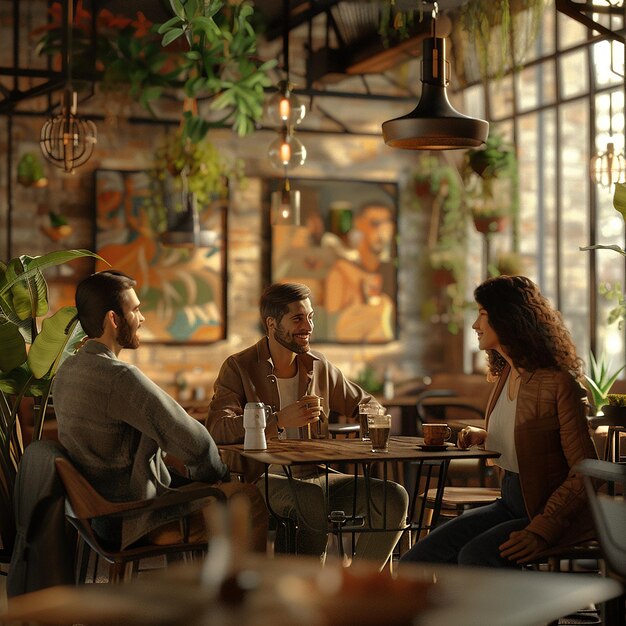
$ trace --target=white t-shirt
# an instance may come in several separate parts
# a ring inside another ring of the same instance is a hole
[[[487,449],[500,452],[501,456],[493,461],[504,470],[519,473],[518,463],[515,446],[514,433],[517,398],[511,400],[508,396],[508,381],[506,382],[489,418],[487,438],[484,445]]]
[[[276,378],[278,386],[281,409],[299,400],[298,391],[299,378],[297,372],[294,377],[288,378]],[[291,468],[292,476],[300,479],[316,477],[318,473],[316,466],[302,466],[296,465]],[[286,428],[279,436],[280,439],[302,439],[301,432],[297,426],[293,428]],[[284,474],[283,468],[276,465],[270,465],[270,474]]]
[[[280,409],[281,409],[294,403],[298,400],[298,385],[299,379],[296,372],[296,375],[290,378],[276,378],[279,390],[280,404]],[[281,434],[279,438],[282,439],[301,439],[298,427],[286,428]]]

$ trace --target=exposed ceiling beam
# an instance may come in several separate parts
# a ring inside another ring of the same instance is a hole
[[[557,10],[587,27],[594,30],[610,39],[625,44],[626,40],[623,33],[623,29],[616,31],[610,30],[589,16],[594,13],[598,13],[613,14],[619,16],[623,16],[624,12],[624,8],[615,6],[592,6],[570,0],[556,0],[555,5]]]

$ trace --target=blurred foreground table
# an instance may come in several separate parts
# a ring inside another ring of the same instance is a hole
[[[239,602],[227,602],[228,593],[217,597],[213,588],[201,582],[202,564],[184,565],[142,575],[133,582],[119,585],[90,584],[79,587],[54,587],[10,600],[8,614],[0,615],[0,622],[7,626],[22,624],[102,626],[116,624],[132,625],[213,626],[337,626],[358,624],[362,626],[449,626],[455,624],[483,626],[530,626],[543,624],[593,603],[598,603],[621,594],[621,586],[615,581],[594,575],[512,571],[410,564],[402,565],[394,578],[378,573],[366,563],[355,564],[347,570],[334,563],[322,568],[316,558],[288,556],[271,559],[247,556],[242,564],[250,589]]]

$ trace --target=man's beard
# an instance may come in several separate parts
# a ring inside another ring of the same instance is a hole
[[[289,335],[279,325],[274,331],[274,338],[279,344],[297,354],[304,353],[310,351],[310,345],[301,345],[297,343],[293,340],[293,337]]]
[[[136,330],[133,331],[124,316],[120,316],[120,323],[117,337],[117,341],[122,348],[131,349],[136,349],[139,347],[140,343]]]

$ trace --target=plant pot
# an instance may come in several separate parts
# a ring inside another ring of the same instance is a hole
[[[68,237],[72,233],[73,229],[72,226],[65,224],[66,225],[54,226],[42,226],[41,229],[44,234],[53,241],[57,242]]]
[[[437,268],[432,270],[432,279],[433,287],[440,289],[444,288],[456,282],[456,278],[453,271],[449,269],[443,268]]]
[[[44,177],[38,178],[39,179],[34,179],[26,177],[18,177],[18,182],[23,186],[29,188],[43,188],[47,187],[48,183],[48,179]]]
[[[626,406],[608,405],[604,405],[601,409],[601,411],[605,417],[612,419],[618,419],[623,420],[626,425]]]
[[[431,195],[431,186],[429,181],[415,181],[414,187],[415,195],[419,197],[426,197]]]
[[[481,233],[486,234],[504,231],[507,225],[508,219],[506,216],[498,216],[486,217],[474,216],[473,219],[476,230]]]

